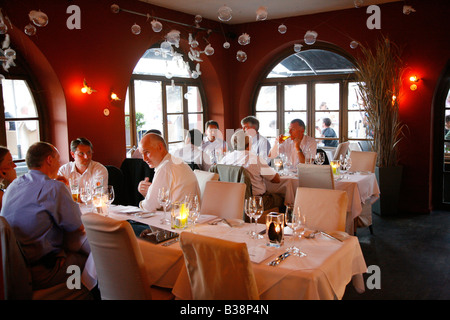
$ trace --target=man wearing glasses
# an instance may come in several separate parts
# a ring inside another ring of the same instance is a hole
[[[92,142],[85,138],[77,138],[71,142],[71,151],[70,153],[74,161],[67,163],[59,168],[58,175],[66,178],[67,180],[66,185],[71,180],[77,180],[80,188],[85,186],[87,181],[89,183],[95,183],[97,187],[101,184],[103,186],[108,186],[108,172],[105,166],[98,162],[92,160],[93,150]]]

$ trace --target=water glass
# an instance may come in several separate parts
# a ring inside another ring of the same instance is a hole
[[[170,217],[167,216],[167,208],[170,204],[171,203],[170,194],[170,189],[166,187],[161,187],[158,192],[158,198],[159,204],[163,207],[164,213],[164,214],[161,220],[161,224],[170,224]]]
[[[108,205],[111,205],[115,198],[115,196],[114,187],[112,185],[108,185],[106,192],[107,197],[107,201]]]
[[[324,153],[320,152],[318,152],[315,157],[315,163],[318,165],[323,165],[323,164],[325,161],[325,157]]]
[[[254,214],[254,207],[252,206],[251,197],[248,197],[250,198],[244,200],[244,210],[245,214],[249,217],[249,222],[252,223],[252,221]],[[254,230],[250,230],[246,233],[249,234],[253,239],[254,234]]]
[[[258,233],[257,230],[257,222],[259,218],[260,218],[264,211],[263,199],[262,196],[253,196],[251,199],[251,204],[253,212],[253,217],[255,221],[255,231],[253,235],[254,240],[255,239],[260,239],[264,237]]]

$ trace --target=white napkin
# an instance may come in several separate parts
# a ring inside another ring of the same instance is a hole
[[[110,211],[115,213],[119,213],[128,214],[133,213],[142,212],[143,210],[137,207],[133,206],[126,206],[120,205],[110,206]]]
[[[226,219],[227,222],[226,222],[222,220],[220,223],[220,224],[224,224],[230,227],[238,227],[244,225],[244,221],[241,219]]]
[[[265,245],[259,245],[261,246],[249,247],[248,250],[249,256],[251,261],[258,264],[265,260],[272,255],[275,249],[274,247],[269,247]]]
[[[207,222],[214,219],[219,218],[215,215],[213,215],[201,214],[196,223],[199,224]]]

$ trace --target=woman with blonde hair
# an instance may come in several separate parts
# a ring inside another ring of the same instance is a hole
[[[17,178],[17,175],[15,169],[16,165],[13,161],[12,155],[8,149],[4,146],[0,146],[0,210],[2,206],[2,199],[6,188],[13,180]]]

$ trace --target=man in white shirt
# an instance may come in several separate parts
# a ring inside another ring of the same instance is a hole
[[[252,116],[247,116],[241,120],[241,125],[243,130],[252,137],[251,149],[257,156],[261,156],[269,163],[268,155],[270,151],[271,147],[269,141],[263,136],[259,132],[259,121],[256,117]]]
[[[77,138],[71,142],[71,151],[70,153],[74,161],[67,163],[59,168],[58,175],[67,178],[66,185],[70,179],[78,179],[79,187],[84,187],[88,183],[95,183],[97,187],[101,184],[106,187],[108,184],[108,172],[105,166],[98,162],[92,160],[93,150],[93,145],[87,138]]]
[[[168,153],[165,140],[159,135],[153,133],[149,133],[144,136],[140,142],[140,151],[143,156],[143,160],[148,164],[150,168],[155,168],[155,174],[151,183],[146,179],[139,184],[138,191],[146,198],[140,202],[140,207],[147,211],[153,212],[161,208],[158,199],[158,192],[161,187],[170,188],[170,198],[172,202],[185,200],[185,196],[190,195],[197,195],[200,200],[200,190],[197,179],[191,168],[181,159],[172,156]]]
[[[249,174],[252,185],[252,194],[255,196],[263,196],[264,208],[268,209],[282,206],[284,201],[280,195],[271,194],[266,192],[265,180],[275,183],[280,183],[280,176],[273,168],[269,166],[263,157],[257,156],[254,152],[250,151],[251,145],[251,137],[242,130],[237,130],[231,138],[231,144],[234,150],[233,152],[227,154],[220,162],[222,164],[240,166],[244,167]]]
[[[205,132],[206,136],[203,140],[201,148],[203,152],[205,152],[210,158],[211,164],[217,164],[222,157],[226,150],[226,142],[222,138],[221,132],[219,130],[219,126],[217,122],[213,120],[208,120],[205,125]]]
[[[305,128],[304,122],[300,119],[294,119],[290,122],[289,129],[290,138],[284,140],[285,137],[282,133],[276,140],[274,145],[270,151],[269,156],[271,159],[275,158],[281,154],[285,154],[286,156],[293,166],[295,166],[299,163],[305,163],[308,158],[313,159],[317,151],[317,144],[315,139],[304,134]]]
[[[195,163],[200,170],[208,171],[211,165],[211,161],[209,156],[204,152],[200,148],[203,139],[203,135],[200,130],[196,129],[188,130],[185,140],[185,146],[177,150],[173,154],[173,156],[180,158],[187,163]]]

